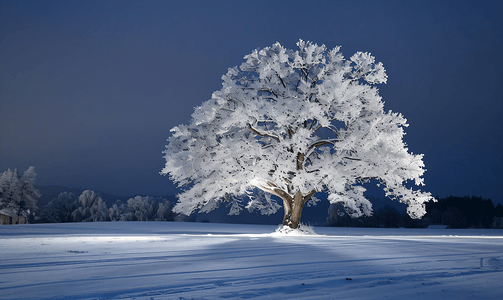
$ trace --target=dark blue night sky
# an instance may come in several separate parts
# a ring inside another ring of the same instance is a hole
[[[371,52],[385,67],[389,76],[388,83],[379,87],[387,110],[401,112],[408,120],[405,139],[412,153],[425,153],[425,190],[436,196],[479,196],[503,202],[503,170],[503,54],[503,1],[174,1],[1,1],[0,5],[0,171],[15,168],[22,170],[33,164],[38,172],[37,184],[92,189],[121,196],[174,194],[175,190],[168,178],[158,175],[164,164],[162,153],[170,128],[180,123],[188,123],[193,107],[210,98],[213,91],[220,89],[222,76],[228,68],[242,63],[243,57],[254,49],[269,46],[278,41],[287,48],[294,48],[299,38],[333,47],[340,45],[346,58],[358,51]]]

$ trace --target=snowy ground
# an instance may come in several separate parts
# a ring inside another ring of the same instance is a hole
[[[278,226],[163,222],[108,222],[99,223],[44,224],[0,226],[0,299],[262,299],[503,299],[503,230],[374,229],[340,228],[315,228],[317,236],[290,236],[271,234]]]

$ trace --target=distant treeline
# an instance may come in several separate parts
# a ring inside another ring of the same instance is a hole
[[[36,206],[41,194],[35,187],[36,176],[35,169],[32,165],[20,177],[15,169],[0,173],[0,225],[5,224],[46,223],[77,222],[116,221],[173,221],[175,217],[171,210],[171,203],[168,199],[145,196],[138,196],[128,199],[126,203],[119,201],[109,208],[99,193],[89,190],[85,190],[78,196],[70,192],[63,192],[41,207]]]
[[[490,199],[484,199],[480,197],[460,197],[450,196],[450,197],[438,199],[438,202],[428,202],[426,205],[427,214],[421,219],[411,219],[405,212],[401,213],[395,208],[390,206],[386,206],[376,211],[369,217],[365,216],[357,218],[352,218],[347,215],[339,205],[331,205],[329,211],[329,216],[327,219],[327,226],[346,227],[371,227],[396,228],[400,227],[413,228],[424,228],[430,225],[445,225],[451,228],[503,228],[503,206],[499,203],[496,207]]]
[[[128,199],[126,203],[115,204],[108,209],[106,203],[99,194],[91,190],[85,190],[78,198],[74,193],[64,192],[61,193],[40,209],[40,213],[36,219],[37,222],[44,223],[79,222],[120,221],[171,221],[175,219],[170,207],[170,202],[166,199],[147,196],[138,196]]]

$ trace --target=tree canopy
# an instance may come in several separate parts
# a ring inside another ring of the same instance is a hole
[[[37,209],[37,199],[41,196],[38,190],[34,187],[36,179],[35,166],[30,166],[23,174],[19,179],[19,177],[16,168],[14,171],[8,170],[0,174],[0,214],[15,218],[15,222],[28,222],[30,217],[32,217]]]
[[[222,89],[213,93],[211,98],[195,109],[189,124],[173,127],[164,154],[166,164],[161,172],[183,188],[174,212],[190,214],[196,210],[207,212],[219,206],[221,202],[230,202],[230,214],[239,214],[245,206],[249,210],[258,210],[265,214],[275,213],[280,207],[270,195],[282,198],[285,216],[282,224],[297,228],[303,205],[308,201],[316,201],[315,192],[327,192],[330,203],[343,203],[346,212],[353,216],[370,215],[372,211],[371,204],[364,196],[365,188],[361,185],[374,178],[382,186],[387,196],[409,205],[407,211],[411,217],[419,218],[425,214],[424,203],[433,199],[429,193],[404,187],[408,181],[420,186],[424,184],[422,177],[425,170],[421,155],[409,153],[403,139],[403,128],[408,126],[404,117],[398,113],[385,111],[376,85],[387,82],[387,76],[382,63],[377,63],[369,53],[357,52],[348,60],[343,57],[339,46],[328,50],[326,46],[298,40],[298,50],[289,50],[276,43],[270,47],[255,50],[244,57],[245,61],[240,66],[231,68],[222,77]]]

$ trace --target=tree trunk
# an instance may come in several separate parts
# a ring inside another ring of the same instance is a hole
[[[301,218],[302,210],[305,203],[314,195],[315,191],[314,190],[304,197],[300,191],[297,191],[293,199],[289,196],[290,197],[282,197],[283,202],[284,206],[284,212],[285,212],[283,221],[283,225],[286,225],[293,229],[299,228]]]
[[[19,208],[17,214],[17,218],[16,223],[19,224],[20,224],[22,207],[24,203],[22,200],[19,204]]]

